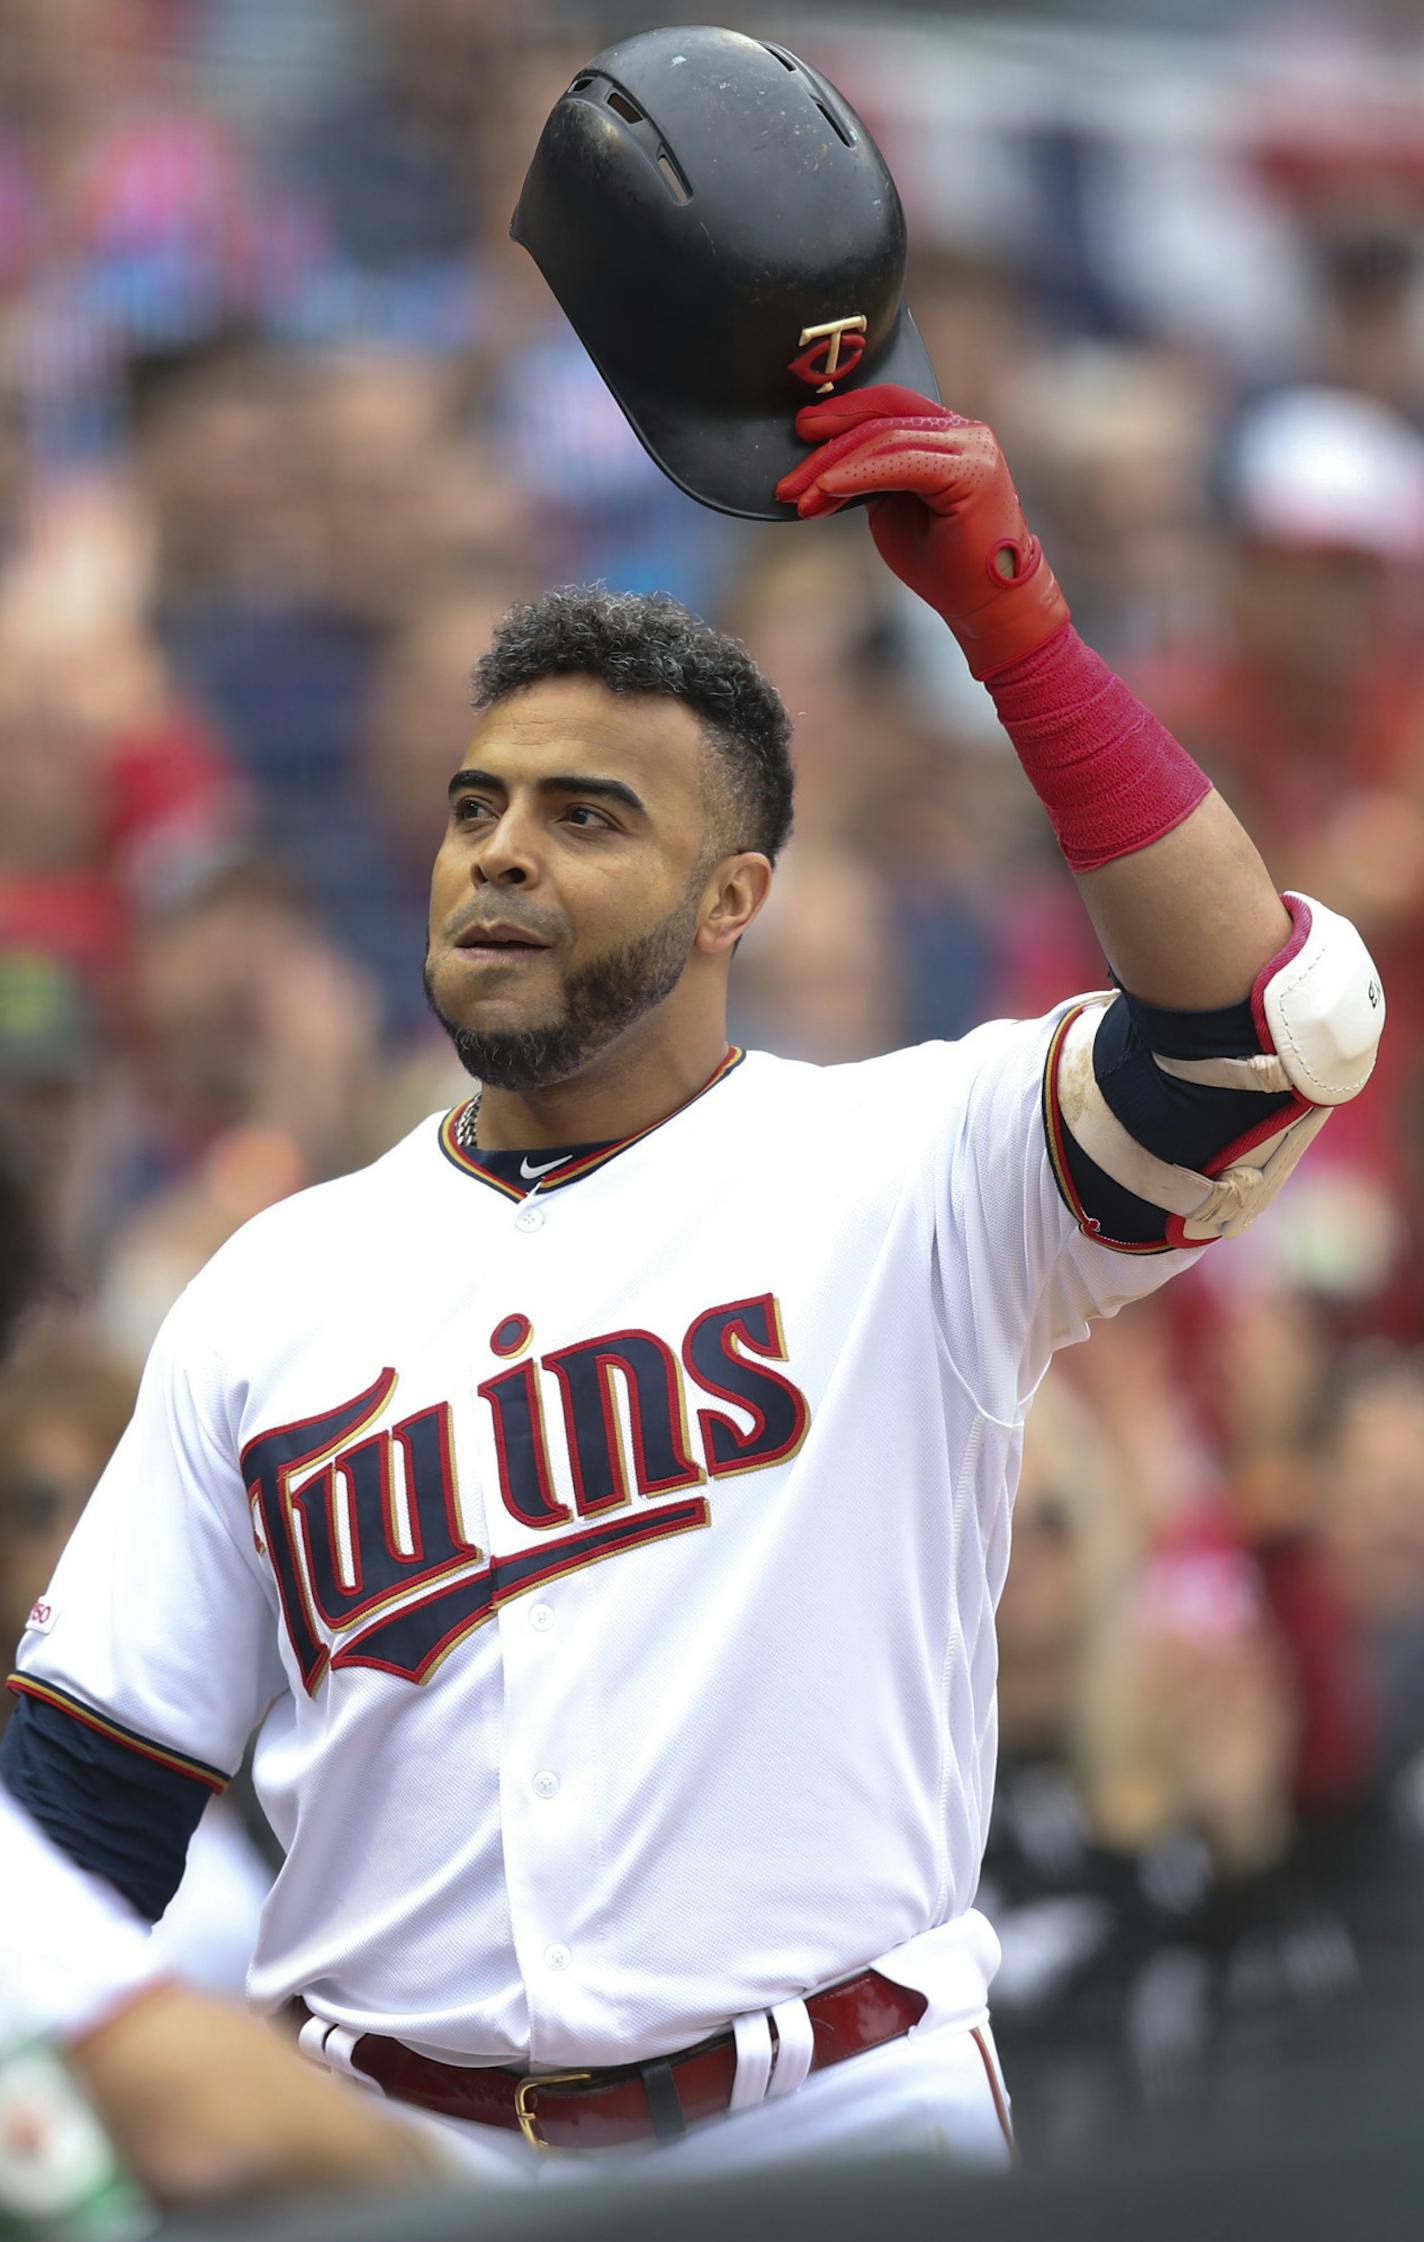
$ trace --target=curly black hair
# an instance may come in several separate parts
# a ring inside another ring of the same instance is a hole
[[[658,695],[683,701],[699,720],[722,781],[717,826],[718,854],[755,849],[774,861],[791,834],[794,779],[789,753],[791,723],[782,700],[739,641],[710,627],[668,595],[636,595],[583,585],[558,587],[507,611],[472,676],[472,706],[486,710],[514,692],[557,676],[582,675],[595,679],[615,694]]]

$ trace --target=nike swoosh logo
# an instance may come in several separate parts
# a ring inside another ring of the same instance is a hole
[[[551,1161],[532,1166],[526,1158],[521,1159],[520,1173],[525,1179],[534,1180],[567,1162],[571,1156],[565,1154]]]

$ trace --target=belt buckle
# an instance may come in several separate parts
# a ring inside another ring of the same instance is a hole
[[[546,2140],[539,2131],[537,2111],[531,2104],[539,2090],[589,2082],[594,2074],[585,2070],[560,2073],[546,2073],[521,2079],[517,2084],[514,2099],[515,2112],[523,2139],[533,2148],[544,2153],[560,2153],[559,2145]]]

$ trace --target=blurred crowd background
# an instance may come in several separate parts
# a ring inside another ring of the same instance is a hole
[[[823,1061],[857,1058],[1103,985],[1105,968],[1031,792],[950,639],[881,569],[859,518],[759,531],[688,503],[646,462],[506,225],[543,114],[598,45],[677,11],[437,0],[8,0],[0,13],[0,1124],[42,1233],[45,1295],[0,1390],[0,1627],[7,1650],[123,1423],[146,1345],[177,1290],[236,1226],[280,1195],[363,1162],[465,1088],[420,993],[425,884],[466,722],[466,676],[504,605],[557,580],[667,589],[747,640],[797,718],[799,825],[773,904],[739,962],[738,1040]],[[1170,722],[1243,813],[1277,875],[1356,917],[1383,965],[1392,1018],[1374,1088],[1339,1115],[1260,1225],[1055,1367],[1036,1409],[1002,1625],[1004,1765],[983,1897],[1005,1944],[994,2017],[1031,2141],[1088,2144],[1157,2107],[1220,2102],[1313,2049],[1363,2043],[1424,1972],[1424,990],[1424,28],[1414,7],[1068,9],[743,12],[719,17],[787,42],[838,80],[873,127],[902,186],[913,233],[911,299],[949,402],[996,425],[1081,629]],[[204,1833],[185,1951],[214,1982],[236,1984],[264,1877],[260,1840],[234,1817]]]

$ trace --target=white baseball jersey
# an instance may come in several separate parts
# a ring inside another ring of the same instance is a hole
[[[220,1783],[260,1723],[255,1781],[288,1856],[265,1911],[249,1988],[264,2007],[303,1993],[322,2016],[457,2062],[601,2066],[665,2053],[870,1963],[930,1995],[929,2023],[982,2019],[997,1946],[973,1908],[995,1750],[993,1610],[1005,1572],[1024,1413],[1053,1351],[1193,1257],[1113,1254],[1083,1236],[1059,1197],[1045,1144],[1040,1088],[1056,1014],[833,1069],[732,1052],[708,1088],[660,1125],[584,1159],[527,1158],[534,1195],[502,1183],[459,1143],[458,1115],[429,1121],[366,1171],[303,1193],[249,1223],[186,1290],[154,1346],[135,1415],[22,1646],[23,1684]]]

